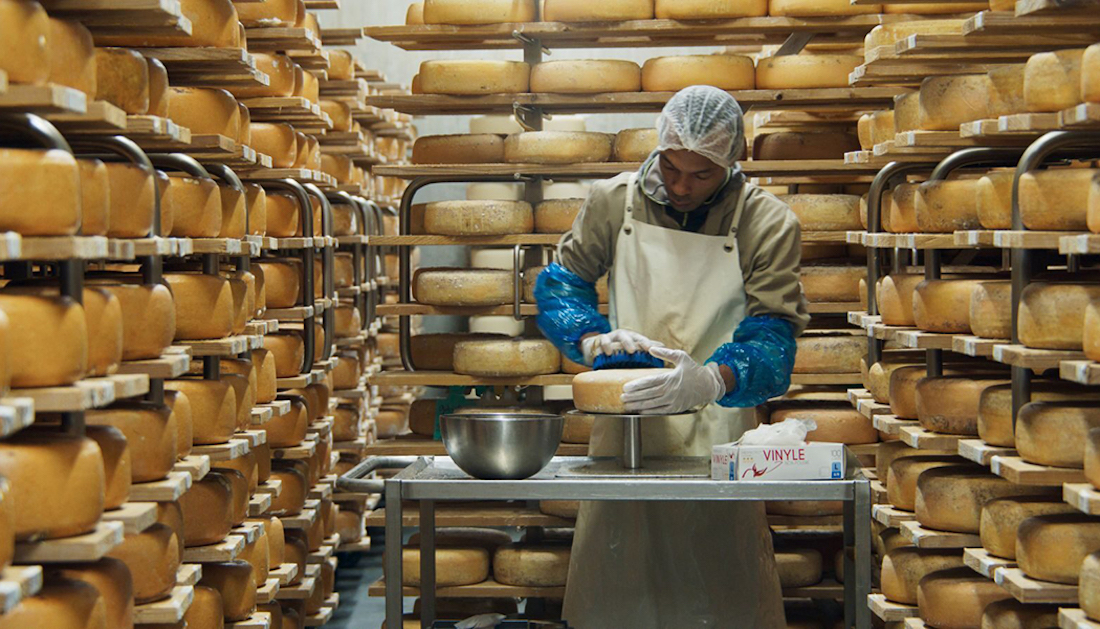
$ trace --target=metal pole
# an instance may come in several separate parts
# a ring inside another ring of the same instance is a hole
[[[402,562],[403,536],[402,501],[400,481],[389,479],[385,481],[386,515],[386,528],[384,562],[386,613],[386,627],[401,627],[403,622],[403,585]]]
[[[641,419],[639,416],[624,416],[623,421],[623,467],[629,469],[640,469],[643,465]]]
[[[420,586],[421,612],[421,623],[422,629],[430,629],[434,623],[436,615],[436,573],[435,502],[431,500],[421,500],[420,505],[420,569],[421,573]]]

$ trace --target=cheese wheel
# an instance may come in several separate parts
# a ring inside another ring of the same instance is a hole
[[[926,450],[917,450],[898,440],[881,443],[876,450],[875,457],[876,472],[882,484],[887,487],[890,465],[896,460],[911,456],[935,456],[943,454],[950,455],[952,451]]]
[[[155,34],[149,31],[138,31],[134,34],[109,36],[104,39],[114,45],[141,47],[197,47],[246,48],[242,29],[238,21],[238,15],[231,0],[182,0],[180,4],[182,8],[182,13],[191,23],[191,35],[177,35]]]
[[[1086,102],[1100,102],[1100,47],[1095,44],[1085,50],[1081,62],[1081,92],[1082,100]]]
[[[1007,383],[1004,378],[990,377],[942,376],[925,378],[919,381],[916,388],[916,401],[918,418],[922,427],[932,432],[961,435],[978,435],[977,421],[981,392],[990,387]]]
[[[535,0],[479,0],[475,2],[464,0],[426,0],[422,3],[415,3],[408,8],[407,24],[438,24],[469,25],[531,22],[537,19]]]
[[[114,626],[108,624],[106,603],[96,587],[83,581],[58,576],[46,580],[41,590],[33,596],[22,598],[21,602],[0,618],[0,629],[21,629],[29,627],[48,627],[52,629],[107,629]]]
[[[332,176],[341,184],[347,184],[354,183],[355,176],[354,172],[355,166],[351,159],[342,155],[323,154],[321,157],[321,171]],[[315,230],[315,234],[319,235],[318,230]]]
[[[823,561],[819,551],[811,549],[798,549],[794,550],[775,551],[776,568],[783,588],[797,588],[811,586],[821,581],[822,577]]]
[[[339,304],[335,310],[335,338],[340,339],[357,337],[363,331],[362,316],[359,309],[353,306],[344,304]],[[318,345],[319,348],[323,347],[323,342]]]
[[[917,287],[925,281],[922,274],[913,274],[893,273],[882,278],[877,284],[876,297],[883,323],[888,325],[905,326],[915,326],[913,302]]]
[[[925,78],[921,85],[919,95],[919,119],[920,128],[926,130],[957,130],[960,125],[967,122],[988,118],[992,87],[991,79],[985,73],[972,75],[938,76]]]
[[[358,352],[351,352],[340,352],[335,358],[336,362],[332,372],[333,378],[333,386],[335,390],[346,389],[352,389],[357,388],[362,371],[362,366]]]
[[[641,70],[641,90],[647,92],[675,92],[694,85],[707,85],[726,90],[752,90],[756,83],[756,72],[751,58],[747,57],[727,54],[673,56],[652,58],[646,61]]]
[[[533,206],[525,202],[505,201],[444,201],[427,204],[424,213],[424,223],[426,231],[430,234],[457,236],[470,236],[479,235],[488,236],[531,233],[534,226]]]
[[[1100,299],[1093,299],[1086,307],[1083,325],[1083,334],[1082,339],[1083,345],[1083,349],[1087,357],[1092,360],[1100,360]]]
[[[524,93],[528,91],[531,69],[527,63],[501,60],[434,60],[422,62],[419,73],[421,90],[424,94],[474,95],[485,94]]]
[[[768,12],[768,0],[656,0],[654,10],[656,19],[692,20],[749,17],[765,17]]]
[[[417,302],[440,306],[486,306],[508,304],[513,302],[512,272],[503,270],[490,269],[422,268],[415,271],[413,278],[413,297]]]
[[[859,214],[860,197],[855,195],[813,194],[795,194],[791,195],[779,195],[779,199],[788,205],[797,217],[804,231],[844,231],[861,229]]]
[[[129,444],[134,482],[151,482],[165,478],[176,462],[178,430],[170,409],[166,406],[132,402],[113,405],[110,409],[91,410],[86,413],[87,425],[114,427],[121,431]]]
[[[862,115],[857,124],[857,134],[859,138],[861,147],[865,150],[871,150],[875,145],[895,139],[894,111],[882,111]],[[876,27],[876,30],[882,27]]]
[[[866,354],[866,338],[858,336],[805,336],[797,339],[797,351],[793,373],[858,373],[861,358]]]
[[[121,561],[126,564],[133,578],[134,600],[138,605],[163,599],[169,595],[176,584],[176,575],[181,560],[176,533],[168,526],[157,523],[137,534],[126,536],[122,544],[111,550],[107,556]]]
[[[165,282],[171,290],[175,305],[176,332],[174,339],[181,340],[213,339],[227,337],[232,333],[234,310],[233,295],[229,281],[221,277],[195,273],[167,273],[163,276]]]
[[[896,133],[919,130],[920,128],[920,119],[919,92],[912,92],[895,97],[894,105],[895,119],[895,129]]]
[[[49,81],[54,84],[66,86],[81,91],[90,99],[94,99],[96,95],[97,81],[95,49],[91,34],[83,25],[78,22],[50,18],[48,38],[49,44]]]
[[[170,235],[180,237],[212,238],[218,236],[222,223],[222,209],[219,188],[213,180],[199,179],[181,175],[169,175],[165,197],[173,215]]]
[[[267,308],[293,308],[301,301],[303,267],[298,259],[276,259],[272,258],[258,261],[253,265],[259,267],[264,275],[266,302]],[[314,269],[321,268],[318,263]]]
[[[158,358],[171,343],[175,332],[175,308],[170,290],[164,284],[148,285],[119,283],[107,278],[100,279],[93,277],[86,278],[86,284],[113,296],[112,302],[117,299],[122,321],[122,360],[137,360]]]
[[[993,169],[979,180],[977,188],[977,211],[979,221],[983,229],[1010,229],[1012,224],[1011,215],[1011,207],[1012,185],[1015,174],[1013,169]]]
[[[182,392],[187,398],[192,411],[192,437],[194,445],[201,445],[226,443],[236,430],[237,416],[236,395],[228,383],[217,380],[184,379],[165,381],[165,389]]]
[[[495,581],[508,585],[523,587],[560,587],[565,585],[570,563],[570,550],[569,546],[519,544],[503,546],[496,550],[492,558],[493,577]]]
[[[614,139],[612,160],[619,162],[644,162],[658,147],[658,136],[655,128],[642,128],[640,129],[628,129],[620,131]]]
[[[251,146],[258,152],[272,157],[274,168],[290,168],[294,166],[298,158],[298,149],[296,133],[293,127],[284,123],[251,123]],[[296,202],[292,207],[297,208]]]
[[[10,378],[12,387],[33,387],[69,385],[83,377],[88,372],[89,338],[84,308],[78,303],[66,297],[38,294],[13,294],[12,289],[6,289],[0,296],[0,308],[7,316],[9,333],[5,334],[10,360]],[[45,338],[49,345],[43,346]]]
[[[579,374],[574,378],[572,383],[574,404],[578,410],[593,413],[620,414],[625,413],[621,399],[624,384],[634,380],[667,372],[663,369],[607,369]]]
[[[265,0],[265,2],[246,7],[242,6],[236,6],[241,23],[246,26],[267,27],[273,27],[277,26],[288,27],[294,26],[301,17],[300,3],[296,0]]]
[[[978,425],[979,434],[983,441],[992,445],[1008,447],[1015,447],[1012,417],[1011,389],[1010,385],[999,385],[983,390],[979,404]],[[1063,382],[1048,382],[1039,381],[1032,383],[1031,402],[1058,402],[1080,400],[1094,401],[1100,399],[1100,392],[1084,387],[1079,387]]]
[[[284,536],[282,521],[276,517],[271,517],[259,520],[264,524],[265,531],[265,535],[268,539],[270,565],[270,569],[275,569],[283,564],[285,559]],[[299,580],[301,575],[297,575],[294,579]]]
[[[892,602],[908,605],[916,605],[918,598],[918,585],[925,576],[939,571],[964,567],[961,553],[954,549],[920,549],[913,547],[901,547],[888,552],[882,561],[881,580],[882,594]]]
[[[534,209],[534,229],[536,233],[564,233],[570,230],[584,203],[584,199],[562,199],[558,200],[549,200],[540,202]]]
[[[344,102],[327,99],[322,99],[319,104],[322,112],[328,115],[332,122],[332,131],[350,132],[354,123],[350,106]]]
[[[296,200],[288,195],[280,193],[272,193],[267,195],[265,200],[267,224],[267,235],[276,238],[288,238],[297,236],[301,234],[301,227],[300,208]]]
[[[970,305],[973,292],[984,281],[981,279],[943,279],[922,281],[916,288],[913,300],[914,322],[919,329],[930,332],[951,333],[970,333]]]
[[[544,0],[542,15],[545,22],[581,22],[604,21],[639,20],[653,19],[654,15],[654,6],[653,0],[604,0],[598,3],[586,2],[582,0]]]
[[[478,163],[497,163],[504,162],[504,139],[497,135],[489,134],[469,134],[459,135],[421,136],[414,141],[411,160],[413,164],[455,164]]]
[[[843,16],[876,13],[881,13],[882,5],[853,5],[842,0],[769,0],[769,15],[774,16],[796,17]]]
[[[20,0],[3,0],[0,4],[0,63],[0,70],[5,71],[11,83],[43,84],[50,78],[50,49],[51,21],[42,6],[36,2],[27,2]]]
[[[227,185],[218,185],[221,209],[221,224],[218,237],[223,238],[242,239],[246,234],[247,209],[245,193]],[[251,301],[247,314],[249,320],[254,309],[254,281],[249,279]]]
[[[265,404],[274,400],[277,394],[277,386],[276,381],[277,377],[276,361],[274,353],[265,348],[259,348],[251,351],[250,358],[256,377],[256,400],[258,404]]]
[[[510,163],[561,164],[604,162],[610,158],[612,144],[610,135],[602,133],[551,131],[538,131],[511,135],[504,140],[504,161]]]
[[[191,488],[183,494],[178,502],[183,516],[185,546],[190,547],[208,545],[222,541],[233,526],[233,491],[231,482],[225,473],[211,471],[200,480],[193,482]]]
[[[842,407],[838,408],[795,408],[772,411],[769,422],[775,424],[790,418],[813,420],[818,425],[806,435],[806,442],[820,442],[854,444],[874,443],[878,441],[878,433],[869,419],[854,409]]]
[[[1071,284],[1032,282],[1024,290],[1021,296],[1018,317],[1018,332],[1020,341],[1027,347],[1044,349],[1083,350],[1084,313],[1091,301],[1100,298],[1100,284]]]
[[[907,355],[894,357],[887,354],[883,359],[869,367],[863,381],[865,386],[875,401],[881,404],[889,404],[890,400],[889,392],[890,382],[893,372],[900,368],[919,365],[925,358]]]
[[[886,479],[888,502],[897,508],[907,511],[914,511],[916,506],[917,483],[920,476],[925,471],[941,467],[956,466],[966,463],[962,458],[951,454],[926,454],[922,451],[913,451],[892,461],[888,466]]]
[[[632,61],[614,60],[562,60],[545,62],[534,66],[530,73],[530,91],[536,93],[589,94],[615,92],[639,92],[642,88],[642,72],[639,66]]]
[[[421,25],[425,24],[424,14],[425,2],[414,2],[408,6],[406,17],[406,25]]]
[[[1085,558],[1081,564],[1079,576],[1079,605],[1089,618],[1095,620],[1100,614],[1100,601],[1097,596],[1100,592],[1100,553],[1092,553]]]
[[[918,606],[920,615],[927,625],[947,629],[981,626],[982,615],[987,606],[997,602],[1011,599],[1011,594],[992,580],[967,567],[944,570],[932,573],[923,578],[918,585]]]
[[[919,231],[929,233],[947,233],[959,230],[977,229],[981,226],[977,211],[978,183],[976,179],[933,181],[923,183],[918,187],[914,207],[917,226]]]
[[[241,132],[241,118],[237,101],[230,93],[223,89],[188,87],[170,87],[169,91],[168,104],[168,116],[179,125],[189,128],[193,135],[220,135],[236,140]]]
[[[408,414],[408,424],[409,428],[413,434],[430,437],[434,436],[436,427],[437,407],[437,400],[433,399],[418,399],[411,404]]]
[[[280,461],[278,466],[273,465],[271,478],[282,481],[282,491],[278,496],[273,498],[270,514],[285,516],[299,514],[304,507],[307,494],[309,490],[309,464],[304,461]]]
[[[919,184],[913,184],[907,183],[896,186],[887,197],[883,199],[881,218],[883,229],[891,233],[909,233],[919,231],[916,218],[916,195]]]
[[[358,221],[356,212],[350,205],[343,203],[332,203],[333,224],[333,236],[349,236],[358,234]]]
[[[355,80],[355,59],[350,52],[343,50],[329,50],[329,61],[328,76],[330,80],[341,81],[351,81]]]
[[[235,374],[223,374],[220,379],[231,387],[233,391],[237,410],[235,422],[238,430],[246,430],[251,424],[251,410],[255,402],[251,387],[247,376]]]
[[[1068,168],[1028,172],[1021,176],[1019,186],[1019,199],[1020,215],[1025,227],[1030,230],[1061,231],[1084,231],[1088,229],[1087,218],[1089,193],[1093,179],[1100,174],[1100,169]]]
[[[275,364],[275,376],[281,378],[293,377],[301,372],[301,368],[305,365],[306,349],[306,343],[301,334],[293,332],[270,334],[264,335],[264,349],[271,353]]]
[[[914,35],[953,35],[961,32],[964,20],[958,19],[925,19],[883,24],[872,29],[865,38],[864,45],[866,53],[883,46],[893,46],[899,41]]]
[[[996,67],[987,73],[991,81],[991,88],[989,108],[989,117],[996,117],[1018,113],[1023,113],[1027,111],[1024,91],[1025,79],[1025,64],[1015,64]]]
[[[565,415],[565,417],[562,439],[563,443],[589,443],[591,439],[591,435],[595,419],[591,416],[579,415]],[[591,370],[587,368],[584,370],[577,370],[572,373],[586,373]]]
[[[766,57],[759,61],[756,70],[756,89],[765,89],[845,88],[849,86],[849,75],[863,63],[863,57],[855,55],[821,54],[809,55],[794,55]]]
[[[843,158],[844,153],[859,150],[859,144],[857,135],[841,131],[824,131],[822,132],[779,132],[759,135],[755,137],[752,151],[753,159],[763,161],[774,160],[839,159]]]
[[[256,586],[251,565],[245,561],[235,560],[227,562],[204,563],[200,584],[218,591],[221,595],[223,605],[222,612],[225,619],[229,621],[241,621],[251,616],[256,606]]]
[[[918,477],[915,507],[917,519],[923,527],[943,531],[978,534],[980,530],[980,515],[982,506],[990,500],[997,498],[1049,493],[1036,488],[1013,484],[1005,479],[991,474],[983,468],[971,465],[943,467],[926,471]]]
[[[18,232],[26,236],[71,235],[76,233],[80,225],[81,215],[80,208],[81,194],[79,166],[71,154],[60,150],[39,151],[0,148],[0,230]],[[32,213],[25,212],[25,208],[32,205],[38,209]]]
[[[917,419],[918,415],[916,399],[916,384],[927,375],[925,365],[900,366],[892,371],[890,376],[889,391],[889,402],[892,414],[903,419]]]
[[[822,265],[804,265],[801,271],[801,281],[805,298],[810,302],[857,302],[861,300],[860,282],[866,275],[866,267]]]
[[[260,52],[250,52],[256,63],[256,68],[269,76],[270,82],[268,86],[246,87],[233,87],[233,94],[239,98],[278,97],[291,97],[294,92],[296,77],[296,65],[290,58],[280,54],[272,54]]]
[[[464,548],[442,547],[436,549],[436,582],[439,587],[470,585],[483,582],[488,578],[490,570],[490,552],[483,548]],[[420,585],[420,549],[406,547],[402,554],[402,573],[404,585],[416,587]]]
[[[577,501],[556,501],[544,500],[539,502],[539,509],[542,513],[568,519],[576,519],[578,516],[580,503]]]
[[[361,423],[360,412],[352,406],[339,406],[331,412],[334,420],[332,432],[333,440],[337,442],[344,441],[352,441],[358,438],[361,432]]]
[[[558,372],[560,368],[560,355],[557,349],[548,341],[541,339],[509,339],[507,340],[461,341],[455,345],[454,356],[454,369],[456,373],[488,377],[502,377],[531,376]]]
[[[81,235],[103,235],[107,233],[110,210],[110,188],[106,165],[102,161],[93,159],[82,159],[78,161],[80,179],[82,216]]]
[[[1021,523],[1028,518],[1041,515],[1078,513],[1074,507],[1056,497],[1042,496],[1020,496],[1022,497],[1005,498],[988,501],[983,507],[980,522],[980,535],[983,548],[992,555],[1005,559],[1016,560],[1017,532]]]
[[[126,437],[122,432],[112,426],[86,426],[85,435],[95,441],[99,448],[103,458],[105,478],[105,502],[103,507],[107,510],[116,509],[122,506],[128,499],[131,486],[132,468],[132,460]]]
[[[184,615],[184,622],[187,629],[199,628],[204,629],[218,629],[224,627],[223,603],[221,594],[218,590],[202,585],[196,585],[193,589],[193,600]],[[179,629],[179,627],[172,625],[172,629]]]
[[[454,348],[459,342],[471,340],[505,340],[506,336],[497,334],[439,333],[433,334],[419,334],[411,336],[410,349],[410,357],[418,370],[454,371]]]
[[[177,458],[182,459],[188,456],[191,452],[193,444],[193,435],[194,421],[190,401],[182,391],[169,391],[164,392],[164,401],[171,411],[172,418],[177,428]]]
[[[1091,428],[1100,428],[1100,403],[1074,402],[1031,402],[1020,409],[1016,425],[1016,447],[1021,457],[1028,462],[1055,467],[1084,468],[1084,444]]]
[[[1038,53],[1030,57],[1025,65],[1024,84],[1024,96],[1027,110],[1031,112],[1058,112],[1075,106],[1082,101],[1081,85],[1082,79],[1081,65],[1085,49],[1076,49]]]
[[[408,427],[408,415],[404,410],[390,409],[382,408],[375,417],[376,431],[376,435],[378,439],[389,439],[405,432]]]
[[[1100,550],[1100,522],[1084,514],[1078,513],[1036,515],[1021,522],[1017,534],[1016,549],[1017,561],[1021,570],[1028,576],[1043,581],[1068,584],[1077,584],[1082,562],[1089,555]]]
[[[106,163],[110,205],[107,236],[117,238],[140,238],[149,235],[153,225],[155,197],[157,190],[154,176],[135,165],[127,163]],[[172,223],[170,218],[162,221],[162,236],[170,233]],[[171,208],[162,201],[162,212],[171,217]]]
[[[112,629],[132,629],[133,625],[134,590],[132,576],[126,564],[116,559],[106,557],[93,563],[66,564],[50,573],[51,582],[58,576],[87,584],[95,588],[104,602],[108,627]]]
[[[1011,337],[1012,328],[1011,315],[1011,281],[991,281],[979,283],[973,290],[971,297],[969,316],[971,332],[978,337],[997,339],[1007,339]]]
[[[110,103],[132,115],[142,115],[148,112],[150,98],[148,65],[143,56],[136,51],[122,48],[95,48],[96,70],[96,98]]]
[[[162,62],[154,58],[146,58],[149,71],[149,83],[150,99],[148,115],[164,118],[168,118],[169,87],[167,71]]]
[[[309,423],[309,417],[305,403],[302,398],[293,399],[289,410],[285,413],[274,415],[270,421],[258,427],[267,434],[267,443],[272,447],[277,448],[292,447],[300,444],[305,437]]]

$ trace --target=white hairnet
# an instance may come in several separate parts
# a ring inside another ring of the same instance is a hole
[[[744,131],[743,112],[736,100],[725,91],[709,86],[691,86],[680,91],[672,97],[663,109],[657,121],[658,139],[658,150],[687,150],[701,155],[722,166],[732,167],[741,155],[744,145]]]

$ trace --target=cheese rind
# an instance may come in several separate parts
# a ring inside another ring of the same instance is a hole
[[[1053,231],[1084,231],[1088,229],[1087,217],[1090,188],[1093,181],[1100,173],[1099,169],[1067,168],[1028,172],[1021,176],[1019,186],[1019,201],[1020,215],[1025,227],[1030,230]]]
[[[574,404],[578,410],[591,413],[620,414],[625,412],[621,397],[623,393],[623,386],[627,383],[641,378],[668,373],[665,369],[607,369],[577,374],[572,383]]]
[[[859,230],[861,226],[859,215],[860,196],[854,195],[825,194],[792,194],[777,197],[789,206],[796,215],[804,231],[836,231]]]
[[[1021,296],[1018,319],[1018,333],[1021,344],[1031,348],[1071,350],[1083,350],[1083,344],[1085,310],[1093,300],[1100,298],[1100,284],[1080,284],[1032,282],[1024,290]]]
[[[967,122],[988,118],[992,87],[991,79],[986,74],[972,74],[974,75],[938,76],[925,78],[921,85],[919,93],[919,120],[920,128],[926,130],[957,130],[960,125]]]
[[[479,0],[472,2],[465,0],[424,0],[419,9],[421,15],[416,15],[416,5],[410,6],[407,16],[407,23],[471,25],[531,22],[536,19],[536,0]]]
[[[560,353],[550,342],[542,339],[508,339],[508,340],[462,341],[456,344],[454,354],[454,372],[470,375],[492,377],[519,376],[532,376],[559,372],[560,368]]]
[[[534,213],[530,204],[522,201],[445,201],[427,204],[424,213],[424,223],[426,231],[431,234],[457,236],[526,234],[531,232],[534,226]]]
[[[921,427],[933,432],[960,435],[978,435],[977,422],[981,393],[989,387],[1008,383],[1007,379],[993,377],[944,376],[925,378],[919,381],[916,388],[916,400],[918,417]]]
[[[425,94],[474,95],[485,94],[524,93],[529,90],[531,69],[527,63],[510,61],[462,60],[434,60],[421,63],[419,74],[421,91]]]
[[[78,161],[80,175],[82,224],[81,225],[81,235],[106,235],[110,213],[110,188],[106,165],[102,161],[95,159],[82,159]]]
[[[1100,553],[1092,553],[1085,558],[1081,564],[1079,578],[1079,605],[1089,618],[1095,620],[1100,617]]]
[[[1011,594],[991,579],[968,568],[964,567],[934,572],[922,579],[918,586],[918,605],[920,614],[929,626],[949,628],[980,627],[983,612],[990,604],[1011,599]]]
[[[980,530],[980,519],[981,509],[988,500],[1012,496],[1033,495],[1040,492],[1034,487],[1016,485],[1003,478],[990,474],[986,469],[972,465],[939,468],[922,473],[918,479],[915,506],[917,519],[923,527],[943,531],[978,534]]]
[[[882,5],[853,5],[842,0],[769,0],[769,15],[773,16],[796,17],[823,17],[856,15],[882,12]]]
[[[989,281],[980,283],[974,288],[971,296],[969,320],[971,332],[978,337],[997,339],[1007,339],[1011,337],[1012,328],[1011,313],[1011,281]]]
[[[861,293],[861,282],[866,276],[866,268],[854,266],[820,265],[807,264],[801,267],[801,281],[805,298],[810,302],[860,302],[864,297]]]
[[[562,199],[558,200],[546,200],[539,203],[534,210],[534,228],[536,233],[564,233],[570,230],[584,203],[584,199]]]
[[[1100,428],[1100,403],[1072,402],[1030,402],[1019,410],[1016,426],[1016,449],[1025,461],[1041,465],[1083,469],[1085,444],[1089,431],[1094,428]]]
[[[108,426],[116,428],[124,434],[128,442],[132,463],[132,482],[150,482],[164,479],[176,463],[178,430],[170,409],[166,406],[141,403],[121,403],[108,408],[86,412],[86,422],[93,426]]]
[[[610,159],[612,147],[612,136],[602,133],[555,131],[534,131],[508,136],[504,142],[504,161],[508,163],[562,164],[604,162]]]
[[[1077,585],[1079,572],[1085,557],[1100,550],[1100,521],[1078,512],[1035,516],[1022,521],[1018,529],[1016,548],[1017,561],[1021,570],[1028,576],[1043,581]]]
[[[822,577],[823,561],[819,551],[811,549],[796,549],[792,550],[776,550],[775,555],[777,571],[783,588],[794,588],[811,586],[821,581]]]
[[[878,282],[876,296],[883,323],[888,325],[905,326],[915,326],[913,301],[918,286],[925,281],[923,275],[917,274],[892,273],[884,277]]]
[[[221,135],[236,140],[240,135],[242,122],[237,100],[228,92],[222,89],[187,87],[170,87],[168,94],[168,116],[175,122],[190,129],[194,135]]]
[[[184,379],[165,381],[165,389],[178,391],[186,395],[192,410],[192,438],[195,445],[219,444],[227,442],[236,431],[237,419],[236,394],[228,384],[219,380]]]
[[[658,57],[647,60],[641,69],[641,90],[647,92],[676,92],[692,85],[707,85],[725,90],[749,90],[755,87],[757,79],[752,59],[744,56],[722,54],[718,55],[701,55]]]
[[[96,98],[97,80],[95,49],[91,33],[79,22],[49,18],[49,82],[66,86],[82,91],[90,100]]]
[[[979,404],[978,425],[979,435],[987,444],[1006,447],[1015,447],[1015,439],[1013,430],[1011,386],[1007,385],[998,385],[983,390]],[[1037,381],[1032,384],[1031,393],[1031,402],[1100,401],[1100,392],[1084,387],[1080,387],[1064,382]]]
[[[44,150],[0,149],[0,231],[15,231],[27,236],[73,235],[78,231],[81,219],[81,193],[79,168],[73,156],[66,151],[56,150]],[[25,208],[34,205],[36,212],[26,212]]]
[[[417,302],[440,306],[484,306],[508,304],[513,302],[512,272],[503,270],[492,269],[422,268],[415,271],[413,279],[413,297]]]
[[[500,583],[522,587],[559,587],[565,585],[569,568],[570,548],[567,546],[519,544],[521,545],[508,545],[498,548],[493,555],[492,566],[494,580]]]
[[[863,61],[862,56],[850,55],[826,54],[805,55],[774,56],[761,59],[756,66],[756,89],[787,89],[838,88],[849,87],[849,76]],[[774,14],[775,0],[772,4]]]
[[[89,347],[88,331],[84,309],[80,304],[66,297],[42,295],[14,294],[0,294],[0,307],[7,315],[9,332],[6,336],[10,356],[11,386],[22,387],[65,386],[83,378],[87,372]]]
[[[923,331],[946,333],[970,333],[970,304],[974,290],[982,283],[983,279],[947,279],[943,280],[924,280],[916,288],[913,301],[914,321],[916,326]]]
[[[765,17],[768,13],[768,0],[655,0],[654,11],[656,19],[692,20],[749,17]]]
[[[886,477],[887,495],[889,503],[899,509],[907,511],[914,511],[916,506],[917,483],[921,474],[928,470],[941,467],[956,466],[965,462],[962,458],[952,454],[931,455],[916,450],[896,458],[888,465]]]
[[[615,138],[613,148],[613,161],[624,162],[644,162],[658,146],[658,136],[655,128],[641,128],[639,129],[626,129],[619,132]]]
[[[1019,497],[997,499],[986,502],[982,509],[980,524],[980,535],[983,548],[993,556],[1012,560],[1016,559],[1017,532],[1021,523],[1028,518],[1040,515],[1077,513],[1075,508],[1056,497],[1042,496],[1023,496]]]
[[[640,20],[652,19],[654,15],[653,0],[602,0],[598,3],[594,3],[583,0],[544,0],[542,15],[545,22],[580,22],[603,21]]]
[[[250,124],[251,139],[250,144],[257,152],[272,156],[274,168],[290,168],[294,166],[298,158],[297,134],[291,125],[283,123],[257,123]]]
[[[918,598],[918,585],[925,576],[938,571],[964,567],[961,553],[952,549],[920,549],[908,546],[889,551],[883,559],[881,577],[882,594],[892,602],[909,605],[916,605]]]
[[[640,67],[632,61],[616,60],[562,60],[544,62],[533,67],[530,74],[530,91],[534,93],[589,94],[615,92],[639,92],[642,88],[642,72]]]
[[[156,523],[138,534],[126,536],[122,544],[114,548],[108,555],[125,563],[133,578],[134,599],[137,605],[159,600],[167,596],[175,586],[177,571],[180,565],[179,545],[175,532],[167,525]]]
[[[918,231],[926,233],[947,233],[956,231],[977,229],[981,226],[977,208],[978,182],[972,179],[927,181],[918,187],[914,207]]]
[[[860,360],[866,355],[866,339],[862,337],[846,335],[829,336],[819,335],[800,337],[797,342],[798,349],[795,360],[794,373],[859,373]]]
[[[95,52],[96,66],[96,99],[107,101],[132,115],[142,115],[147,113],[150,101],[148,65],[143,56],[136,51],[122,48],[97,48]]]
[[[223,338],[231,334],[233,327],[233,297],[229,281],[221,277],[203,274],[181,273],[168,273],[163,276],[165,282],[172,292],[175,306],[176,331],[175,340],[191,340]]]
[[[490,552],[483,548],[461,548],[443,547],[436,549],[436,581],[438,586],[449,586],[470,585],[483,582],[488,578],[490,571]],[[420,585],[420,552],[418,548],[404,548],[402,555],[402,573],[404,584],[415,587]]]
[[[494,334],[446,333],[412,335],[410,342],[410,357],[417,369],[447,371],[454,371],[454,349],[457,344],[464,341],[477,340],[505,340],[507,336]]]
[[[1088,102],[1100,102],[1100,45],[1095,44],[1086,49],[1082,57],[1081,66],[1081,93],[1083,101]]]
[[[1011,211],[1012,187],[1015,174],[1013,169],[993,169],[979,180],[977,191],[977,211],[980,224],[985,229],[1011,229],[1012,223]]]
[[[504,139],[495,134],[460,134],[456,135],[423,136],[416,139],[413,145],[411,160],[413,164],[457,164],[480,163],[504,163]]]
[[[753,159],[762,161],[773,160],[795,160],[842,159],[844,153],[859,150],[858,136],[844,131],[815,131],[813,132],[779,132],[757,135],[754,140],[752,151]]]
[[[808,433],[805,440],[809,442],[818,442],[841,443],[852,445],[874,443],[878,441],[878,434],[869,418],[851,408],[792,408],[773,411],[768,422],[775,424],[790,418],[813,420],[817,424],[816,428]]]
[[[2,0],[0,4],[0,69],[7,73],[10,83],[43,84],[50,78],[50,19],[40,3],[17,0]]]
[[[1024,85],[1024,96],[1028,112],[1058,112],[1075,106],[1082,101],[1082,64],[1084,49],[1077,49],[1038,53],[1029,58],[1025,66]]]

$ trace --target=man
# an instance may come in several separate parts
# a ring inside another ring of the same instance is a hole
[[[659,147],[638,171],[595,184],[572,228],[559,243],[558,260],[538,277],[539,328],[572,360],[590,365],[599,353],[646,351],[674,366],[666,373],[628,383],[622,397],[628,412],[658,415],[643,422],[645,456],[710,456],[711,445],[733,441],[756,424],[752,408],[788,389],[795,356],[795,340],[809,320],[799,281],[800,227],[793,212],[774,196],[749,183],[736,163],[744,148],[743,113],[734,98],[717,88],[692,86],[671,98],[658,119]],[[780,587],[762,503],[748,502],[586,502],[577,523],[564,610],[565,619],[580,629],[682,629],[718,627],[768,629],[785,627]],[[589,452],[594,456],[614,456],[621,452],[622,422],[610,419],[596,421]],[[598,313],[594,282],[610,273],[610,322]],[[695,415],[663,418],[698,407],[703,409]]]

